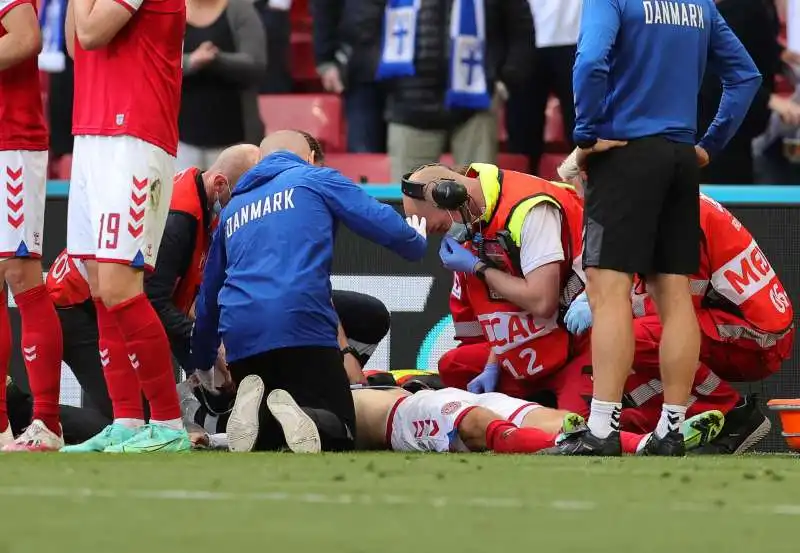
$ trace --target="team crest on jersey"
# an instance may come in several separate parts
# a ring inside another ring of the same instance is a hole
[[[450,415],[456,412],[461,406],[461,401],[452,401],[444,405],[441,410],[442,415],[445,416]]]

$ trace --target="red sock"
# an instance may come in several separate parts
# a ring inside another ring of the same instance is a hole
[[[555,441],[555,435],[535,428],[519,428],[503,419],[490,422],[486,432],[486,441],[488,449],[497,453],[534,453],[554,445]]]
[[[160,422],[181,420],[181,412],[173,369],[170,345],[162,323],[145,294],[141,294],[109,309],[109,313],[113,315],[124,338],[131,363],[137,373],[141,388],[150,405],[151,411],[151,420]]]
[[[59,401],[60,391],[61,365],[63,353],[63,338],[60,322],[53,303],[44,285],[40,285],[15,296],[21,319],[21,345],[32,395],[34,400],[33,411],[33,419],[39,419],[52,431],[60,435]]]
[[[620,437],[623,453],[630,454],[636,454],[640,443],[646,438],[646,435],[637,434],[624,431],[620,433]]]
[[[7,306],[7,293],[5,289],[2,289],[2,298],[0,301],[0,432],[5,431],[8,425],[7,406],[6,402],[7,380],[11,354],[12,340],[11,330]]]
[[[99,299],[94,299],[97,314],[100,358],[110,398],[112,402],[114,419],[131,419],[144,420],[144,412],[139,381],[129,359],[125,341],[114,317]]]

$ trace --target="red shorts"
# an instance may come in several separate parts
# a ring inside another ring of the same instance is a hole
[[[517,398],[526,399],[543,392],[550,392],[554,394],[557,402],[558,408],[587,416],[592,393],[591,364],[591,354],[588,346],[589,341],[585,340],[582,348],[559,370],[549,376],[531,381],[514,379],[507,371],[501,371],[497,391]],[[440,360],[438,366],[440,378],[445,386],[466,389],[468,383],[483,371],[491,349],[487,342],[475,344],[462,345],[447,352]]]

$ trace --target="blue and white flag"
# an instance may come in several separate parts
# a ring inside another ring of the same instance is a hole
[[[489,93],[485,73],[485,19],[484,0],[454,0],[450,24],[451,52],[449,87],[446,98],[446,107],[480,110],[490,109],[491,97]]]
[[[67,0],[42,0],[39,17],[42,34],[43,48],[38,58],[38,62],[40,70],[51,73],[63,72],[65,68],[65,55],[63,47],[64,39],[64,30]]]

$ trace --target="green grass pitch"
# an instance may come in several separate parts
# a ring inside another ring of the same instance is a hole
[[[404,454],[396,453],[302,456],[287,454],[201,454],[135,456],[40,454],[10,454],[0,457],[0,553],[178,553],[191,552],[240,553],[426,553],[431,552],[534,553],[797,553],[800,549],[800,465],[797,458],[769,456],[670,459],[654,458],[591,459],[529,456]]]

